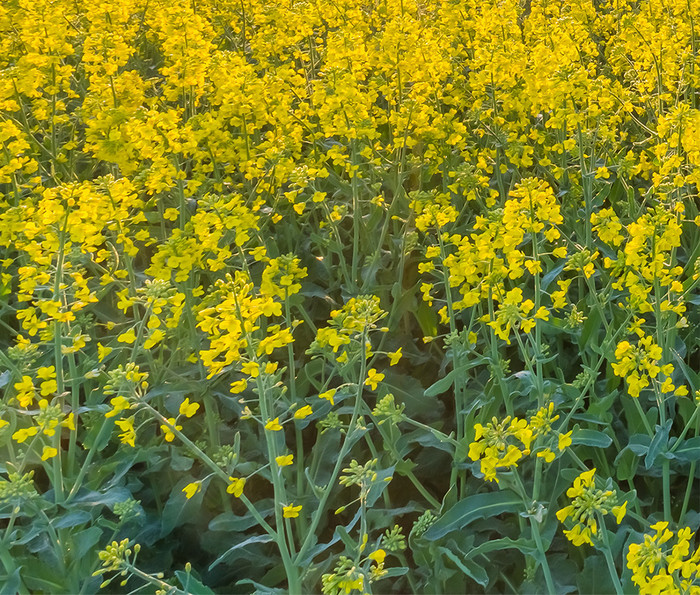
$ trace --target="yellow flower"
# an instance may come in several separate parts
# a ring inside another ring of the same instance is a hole
[[[571,437],[572,431],[567,432],[569,433],[563,434],[559,434],[558,439],[558,450],[562,451],[566,448],[571,445],[572,441]]]
[[[619,524],[624,516],[626,509],[626,502],[621,505],[617,505],[617,496],[614,490],[595,489],[595,468],[580,474],[566,493],[571,500],[571,504],[557,511],[556,516],[561,523],[570,518],[575,525],[569,530],[564,530],[564,534],[576,547],[585,544],[594,545],[593,539],[598,536],[598,519],[602,522],[605,515],[612,512]],[[603,526],[603,531],[607,530]]]
[[[47,396],[57,391],[57,385],[54,365],[49,367],[42,367],[37,370],[37,377],[43,381],[40,386],[40,392],[41,396]]]
[[[243,373],[248,375],[253,378],[257,378],[259,375],[259,364],[256,362],[247,362],[242,365],[241,369]]]
[[[302,407],[295,412],[294,414],[294,418],[297,419],[303,419],[307,417],[313,413],[312,407],[308,405],[305,405],[307,406]]]
[[[185,415],[188,419],[194,416],[200,407],[199,403],[191,403],[189,398],[185,398],[181,404],[179,408],[179,415]]]
[[[610,177],[610,172],[607,167],[603,166],[597,169],[595,175],[595,179],[599,179],[601,178],[606,179]]]
[[[230,391],[233,394],[238,394],[244,391],[247,387],[247,379],[242,379],[237,381],[232,382],[230,386],[231,386]]]
[[[122,443],[135,447],[135,442],[136,434],[133,426],[134,420],[134,415],[129,418],[120,420],[116,420],[115,423],[122,431],[119,437]]]
[[[612,512],[615,517],[618,524],[620,524],[622,520],[626,515],[627,501],[625,501],[622,505],[613,507]]]
[[[58,454],[58,450],[56,448],[48,446],[44,446],[42,451],[41,460],[45,461],[56,456]]]
[[[144,343],[144,349],[148,350],[160,343],[165,336],[165,333],[160,329],[154,329],[150,334]]]
[[[302,508],[302,505],[294,506],[293,502],[292,504],[283,507],[283,518],[297,518]]]
[[[544,458],[545,462],[550,463],[556,458],[556,456],[554,452],[547,448],[543,450],[538,452],[537,453],[537,457]]]
[[[246,482],[246,478],[235,478],[229,475],[229,480],[230,484],[227,488],[227,493],[234,495],[234,497],[240,498],[243,492],[244,487]]]
[[[135,332],[133,328],[132,328],[127,331],[121,334],[117,337],[117,341],[123,343],[129,344],[133,344],[136,340],[136,336]]]
[[[319,394],[319,398],[328,400],[331,404],[332,405],[334,405],[334,395],[336,394],[337,390],[334,388],[323,392]]]
[[[195,494],[201,490],[201,481],[196,481],[186,485],[182,490],[185,494],[188,500],[192,498]]]
[[[113,417],[119,415],[123,411],[132,408],[127,398],[122,396],[118,396],[111,399],[109,403],[113,406],[111,410],[105,414],[105,418]]]
[[[386,552],[382,549],[378,549],[368,555],[369,559],[375,562],[379,565],[383,564],[386,556]]]
[[[281,467],[288,466],[293,464],[293,454],[287,454],[289,455],[285,455],[277,456],[275,459],[277,466]]]
[[[400,347],[397,351],[388,353],[387,354],[390,360],[390,365],[392,366],[398,363],[400,360],[402,356],[402,348]]]
[[[31,427],[18,430],[12,435],[12,439],[16,441],[18,444],[22,443],[32,436],[36,435],[38,432],[38,427],[32,425]]]
[[[375,368],[371,368],[367,373],[367,377],[364,383],[365,385],[370,386],[371,390],[376,390],[379,382],[383,380],[385,376],[383,373],[378,373]]]
[[[282,425],[279,422],[279,417],[277,417],[273,420],[269,420],[265,425],[265,429],[269,431],[279,431],[283,429]]]
[[[178,431],[182,430],[182,426],[176,424],[176,420],[173,418],[167,418],[168,425],[162,424],[160,427],[164,434],[165,441],[170,442],[174,441],[175,435],[173,432],[173,427]]]
[[[15,383],[14,387],[17,391],[16,397],[21,407],[27,408],[33,400],[35,395],[35,390],[32,379],[30,376],[25,375],[20,382]]]

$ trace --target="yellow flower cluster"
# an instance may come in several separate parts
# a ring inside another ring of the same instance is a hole
[[[322,352],[329,347],[335,355],[341,349],[341,354],[335,359],[342,363],[348,361],[351,354],[355,352],[363,335],[365,342],[364,348],[367,359],[371,356],[371,344],[368,339],[369,332],[378,329],[377,323],[387,315],[379,306],[380,300],[378,296],[360,296],[356,298],[351,298],[342,308],[332,311],[328,326],[319,328],[315,340],[311,345],[310,352]],[[367,384],[376,390],[376,383],[382,379],[383,375],[375,370],[370,370]]]
[[[688,395],[688,388],[683,385],[676,387],[671,379],[674,369],[674,365],[670,363],[659,365],[663,355],[661,347],[655,343],[653,337],[646,335],[642,329],[636,329],[639,339],[636,346],[625,340],[618,343],[615,352],[616,361],[612,365],[613,372],[626,380],[630,397],[639,397],[640,391],[649,386],[652,381],[662,373],[665,377],[664,381],[659,383],[659,389],[661,393],[672,393],[678,396]]]
[[[269,355],[277,348],[293,343],[292,331],[277,324],[267,326],[264,334],[258,337],[254,343],[251,338],[255,332],[261,330],[260,322],[265,319],[282,315],[282,305],[276,298],[281,294],[289,293],[291,284],[284,289],[274,283],[268,278],[264,289],[256,290],[248,275],[243,272],[236,272],[235,277],[227,275],[226,280],[219,279],[216,284],[216,290],[205,298],[197,314],[197,326],[205,332],[209,339],[209,348],[200,351],[199,356],[209,371],[208,378],[218,374],[233,363],[241,360],[244,355],[248,358]],[[249,358],[250,371],[252,375],[258,370],[257,363]],[[248,348],[255,345],[254,355],[248,352]]]
[[[626,514],[626,501],[620,505],[615,491],[609,489],[603,490],[595,488],[595,468],[580,474],[574,481],[573,485],[567,491],[567,495],[571,500],[571,504],[557,511],[556,516],[560,522],[570,519],[574,524],[572,529],[564,530],[566,536],[576,547],[585,544],[594,545],[593,540],[598,538],[599,530],[606,531],[605,527],[599,528],[604,516],[611,512],[619,525]]]
[[[676,534],[668,528],[668,522],[660,521],[651,526],[654,534],[644,534],[644,542],[630,544],[627,556],[627,566],[632,572],[632,579],[642,595],[700,593],[700,546],[691,553],[691,543],[694,533],[687,527],[678,530]]]
[[[443,254],[433,246],[427,247],[426,256],[430,261],[439,256],[448,273],[450,287],[457,287],[462,298],[454,302],[453,307],[457,310],[474,306],[488,296],[502,301],[501,310],[494,320],[487,320],[501,338],[507,341],[511,328],[517,325],[527,333],[535,325],[535,318],[548,320],[546,308],[539,308],[533,318],[526,318],[534,304],[528,300],[523,301],[521,288],[507,289],[505,279],[517,280],[526,273],[537,275],[542,272],[541,255],[548,252],[543,243],[551,244],[560,238],[558,227],[563,221],[560,205],[548,184],[541,180],[530,178],[519,182],[512,191],[502,210],[493,211],[487,216],[477,216],[473,233],[462,236],[458,234],[444,235],[449,242],[450,254]],[[557,257],[566,257],[566,247],[559,246],[548,251]],[[421,272],[431,272],[436,268],[432,261],[421,265]],[[429,293],[433,284],[423,284],[424,299],[430,301]],[[526,239],[531,243],[529,253],[522,251]]]
[[[501,421],[494,417],[491,422],[484,425],[477,423],[474,427],[475,433],[474,440],[469,447],[468,455],[471,460],[480,462],[480,468],[485,480],[499,482],[497,473],[506,471],[517,466],[522,459],[532,453],[549,463],[571,443],[571,432],[561,433],[553,429],[552,424],[560,417],[554,414],[554,404],[550,403],[536,412],[529,420],[509,416]],[[556,436],[556,446],[553,444]]]

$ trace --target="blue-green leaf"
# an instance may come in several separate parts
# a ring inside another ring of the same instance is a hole
[[[522,499],[511,492],[480,493],[466,498],[458,502],[435,522],[426,532],[423,537],[428,540],[437,540],[453,531],[460,530],[475,520],[489,518],[507,512],[520,513],[524,508]]]

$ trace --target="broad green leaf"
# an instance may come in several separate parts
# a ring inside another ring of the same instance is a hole
[[[78,525],[90,522],[93,516],[88,512],[84,510],[74,510],[57,519],[52,524],[55,529],[61,529],[74,527]]]
[[[25,590],[22,584],[21,574],[22,567],[20,566],[16,568],[8,575],[0,579],[0,595],[15,595]]]
[[[672,456],[677,459],[686,462],[700,461],[700,437],[695,437],[682,441],[680,445],[673,451]]]
[[[602,555],[596,555],[592,551],[591,554],[586,556],[583,571],[576,576],[578,590],[581,595],[600,595],[615,594],[615,589],[611,579],[607,565]]]
[[[655,425],[655,434],[650,444],[645,460],[645,468],[648,470],[653,466],[658,456],[663,452],[667,450],[667,447],[669,434],[673,420],[669,418],[663,426]]]
[[[210,571],[222,562],[234,552],[239,549],[244,548],[249,545],[256,543],[266,543],[273,541],[272,537],[266,534],[261,535],[256,535],[235,544],[222,554],[213,562],[209,565],[208,570]]]
[[[447,375],[437,381],[429,387],[423,392],[426,397],[433,397],[442,394],[448,390],[452,385],[454,381],[456,374],[456,370],[451,370]]]
[[[203,481],[198,491],[188,500],[182,490],[185,486],[194,481],[191,477],[185,477],[175,485],[163,509],[161,517],[161,537],[164,537],[170,533],[177,527],[190,521],[194,520],[194,512],[200,509],[204,494],[209,482],[208,480]]]
[[[76,549],[75,554],[77,559],[79,559],[85,556],[94,549],[102,537],[102,530],[97,527],[90,527],[86,529],[72,534],[72,539]]]
[[[484,493],[473,495],[459,501],[436,521],[424,534],[424,538],[431,541],[439,539],[452,531],[460,530],[475,520],[489,518],[506,512],[519,513],[524,509],[522,499],[510,492],[502,492]]]
[[[628,449],[638,456],[643,456],[648,453],[651,442],[651,440],[647,434],[635,434],[630,437],[627,447]]]
[[[488,585],[489,579],[487,574],[484,568],[471,560],[464,558],[460,558],[447,548],[443,547],[438,547],[438,551],[444,555],[450,560],[466,575],[479,584],[484,587]]]
[[[469,558],[499,550],[510,549],[516,549],[527,556],[534,556],[536,551],[536,546],[533,541],[522,538],[515,540],[507,538],[491,539],[480,545],[470,549],[466,553]]]
[[[576,429],[572,434],[571,438],[574,445],[583,445],[601,448],[608,448],[612,443],[612,438],[608,435],[598,430],[586,429]]]
[[[235,514],[231,512],[225,512],[211,520],[208,526],[209,530],[217,532],[222,531],[234,533],[242,532],[258,524],[253,516],[249,514],[241,516]]]
[[[600,312],[598,308],[593,308],[588,312],[586,321],[583,326],[579,340],[579,346],[583,349],[589,348],[593,345],[598,346],[598,335],[602,325],[602,321]]]
[[[180,582],[185,592],[189,595],[214,595],[214,591],[213,591],[190,574],[182,570],[178,570],[174,573]]]

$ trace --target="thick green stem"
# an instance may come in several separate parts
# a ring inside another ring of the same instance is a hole
[[[540,557],[540,562],[544,575],[549,595],[556,595],[557,592],[553,580],[548,562],[546,556],[546,552],[544,548],[539,530],[539,523],[532,517],[530,517],[530,522],[532,530],[532,534]]]
[[[304,557],[311,547],[316,536],[315,531],[325,513],[325,508],[343,465],[343,461],[350,447],[350,439],[356,430],[356,423],[362,403],[362,395],[366,372],[366,351],[367,333],[365,329],[361,337],[361,366],[353,410],[347,433],[342,445],[335,465],[328,482],[323,491],[322,495],[312,519],[307,535],[302,544],[295,561],[297,565],[305,563]]]

